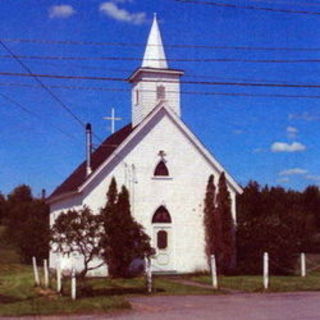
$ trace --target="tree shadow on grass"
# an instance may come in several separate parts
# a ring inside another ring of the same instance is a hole
[[[141,295],[147,293],[146,289],[144,288],[129,287],[127,288],[106,288],[94,289],[90,287],[84,287],[79,290],[79,297],[82,298],[92,297],[105,296],[116,296],[137,294]],[[152,292],[164,292],[165,290],[157,288]]]
[[[32,300],[33,299],[32,297],[26,298],[18,298],[13,296],[9,296],[0,294],[0,304],[7,304],[19,302],[28,300]]]

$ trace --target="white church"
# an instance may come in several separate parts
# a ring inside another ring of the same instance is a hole
[[[141,66],[133,72],[128,81],[132,87],[131,102],[132,122],[110,136],[93,152],[87,151],[87,158],[51,195],[48,200],[50,207],[50,224],[52,225],[59,214],[70,209],[79,209],[86,205],[96,212],[105,205],[107,191],[112,178],[116,178],[118,186],[124,185],[129,189],[132,215],[145,228],[145,232],[150,236],[152,246],[156,251],[152,264],[152,272],[175,273],[187,273],[202,270],[209,270],[205,250],[205,236],[203,218],[204,200],[206,187],[209,176],[213,173],[216,184],[222,171],[225,172],[232,203],[232,216],[236,222],[236,194],[242,192],[241,188],[191,131],[181,119],[180,92],[180,79],[184,71],[169,68],[166,57],[156,16],[152,24]],[[52,251],[50,255],[50,267],[54,269],[63,257]],[[91,275],[108,275],[107,265],[91,271]],[[77,269],[81,270],[82,256],[74,256],[70,258]],[[98,264],[97,259],[93,264]]]

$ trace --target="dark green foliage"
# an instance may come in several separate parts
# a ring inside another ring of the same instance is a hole
[[[14,244],[18,250],[23,262],[30,263],[33,255],[40,259],[48,258],[49,244],[49,209],[43,200],[33,198],[31,188],[25,185],[21,185],[14,189],[8,196],[5,206],[5,212],[3,221],[6,227],[5,237],[9,243]]]
[[[227,187],[226,180],[224,172],[222,172],[219,179],[218,188],[218,192],[216,202],[216,214],[220,221],[221,225],[221,247],[220,251],[218,255],[218,267],[221,273],[226,274],[230,274],[235,267],[235,257],[236,253],[235,238],[235,227],[234,222],[232,216],[231,207],[231,203],[230,194]]]
[[[238,264],[243,273],[260,274],[262,270],[262,258],[263,252],[268,252],[270,259],[270,270],[272,274],[290,274],[294,269],[298,253],[303,249],[308,249],[305,245],[311,227],[306,227],[306,222],[309,218],[305,211],[306,207],[303,203],[304,201],[304,195],[298,192],[291,191],[287,191],[280,187],[267,187],[261,188],[257,182],[250,182],[244,189],[244,193],[238,197],[237,201],[238,205],[238,225],[237,234],[238,256]]]
[[[230,195],[228,190],[224,173],[221,173],[219,180],[218,196],[215,195],[215,188],[213,175],[210,176],[208,182],[206,191],[204,211],[204,219],[206,242],[206,252],[209,260],[210,254],[215,254],[219,274],[220,273],[227,274],[232,272],[235,266],[235,256],[236,252],[235,247],[235,233],[234,224],[231,211],[231,202]]]
[[[0,225],[2,224],[4,219],[6,208],[6,200],[3,194],[0,191]]]
[[[145,233],[142,226],[135,221],[131,214],[130,209],[129,194],[127,189],[123,186],[120,193],[117,195],[117,188],[115,179],[113,178],[107,194],[107,202],[105,207],[101,211],[101,215],[103,218],[105,231],[102,243],[103,243],[105,250],[105,260],[108,266],[109,273],[111,277],[126,277],[130,276],[130,265],[134,259],[142,259],[145,255],[149,256],[152,252],[149,242],[150,242],[150,238]]]
[[[86,273],[101,266],[103,264],[95,265],[89,265],[95,257],[101,258],[103,249],[101,246],[100,240],[102,235],[102,224],[101,217],[92,213],[92,211],[87,207],[85,207],[79,211],[75,210],[70,210],[65,213],[63,211],[57,218],[51,230],[51,235],[52,249],[63,254],[69,254],[75,252],[83,256],[84,267],[79,276],[81,278],[85,277]]]
[[[220,228],[218,228],[221,224],[216,220],[217,216],[215,214],[216,207],[215,202],[215,193],[214,176],[210,174],[207,185],[205,198],[204,203],[204,221],[205,231],[206,249],[206,253],[209,261],[211,253],[217,255],[219,247],[218,242],[221,238],[221,232]]]

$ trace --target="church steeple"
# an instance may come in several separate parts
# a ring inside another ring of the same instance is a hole
[[[168,67],[165,52],[163,46],[160,32],[157,20],[156,14],[154,14],[154,18],[147,42],[142,64],[141,66],[142,68],[146,67],[150,68],[167,69]]]
[[[169,107],[180,117],[180,78],[183,74],[183,71],[175,69],[169,69],[168,66],[159,28],[156,15],[155,15],[153,20],[146,47],[141,67],[134,71],[128,80],[132,85],[132,125],[135,126],[139,124],[155,107],[161,103]]]

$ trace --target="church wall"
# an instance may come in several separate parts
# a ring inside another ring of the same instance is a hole
[[[132,212],[137,221],[143,225],[149,235],[153,238],[153,228],[151,221],[154,212],[161,205],[165,205],[171,214],[172,220],[171,232],[173,237],[173,247],[172,256],[174,260],[171,269],[180,272],[190,272],[207,269],[207,262],[204,250],[203,205],[207,181],[210,174],[214,174],[217,185],[219,174],[211,165],[168,117],[164,117],[159,122],[125,157],[123,161],[118,159],[119,164],[105,172],[106,176],[101,175],[93,189],[91,187],[84,191],[83,203],[87,205],[94,210],[99,210],[106,202],[106,193],[112,177],[115,176],[119,187],[124,183],[129,190],[132,203]],[[166,153],[165,157],[170,174],[170,178],[153,178],[153,171],[160,159],[158,154],[161,149]]]

